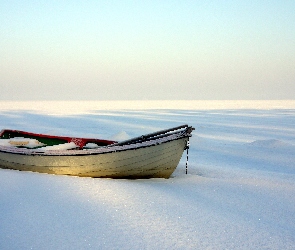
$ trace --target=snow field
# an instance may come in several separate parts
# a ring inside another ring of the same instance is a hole
[[[56,114],[36,110],[17,108],[10,110],[0,108],[0,124],[2,128],[20,129],[28,131],[61,135],[125,139],[186,123],[196,128],[190,142],[188,175],[185,174],[186,152],[171,179],[124,180],[84,178],[43,174],[0,169],[0,249],[294,249],[295,243],[295,126],[295,110],[291,108],[277,109],[217,109],[156,109],[92,110],[85,105],[85,112]]]

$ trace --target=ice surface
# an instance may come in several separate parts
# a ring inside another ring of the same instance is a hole
[[[114,135],[133,137],[186,123],[196,128],[190,141],[188,175],[185,174],[186,153],[171,179],[122,180],[60,176],[0,169],[0,249],[294,249],[295,243],[295,126],[295,109],[287,104],[282,108],[278,108],[280,103],[268,107],[245,109],[241,102],[242,108],[236,107],[217,109],[186,108],[162,109],[135,108],[129,109],[94,109],[93,105],[81,107],[79,113],[69,112],[54,114],[54,107],[43,107],[39,104],[39,109],[0,108],[0,127],[68,136],[110,138]],[[62,107],[61,103],[57,103],[58,107]]]

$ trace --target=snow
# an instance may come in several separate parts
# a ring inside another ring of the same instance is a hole
[[[12,147],[17,146],[24,146],[28,148],[34,148],[40,146],[41,146],[45,145],[37,140],[28,138],[20,137],[13,137],[15,138],[5,139],[1,139],[0,142],[0,146]]]
[[[122,180],[60,176],[0,169],[0,249],[294,249],[295,243],[295,115],[294,102],[260,102],[249,109],[249,102],[224,103],[221,109],[219,102],[206,109],[206,103],[193,107],[197,103],[193,101],[184,108],[176,102],[156,109],[148,103],[140,102],[137,109],[134,103],[105,108],[111,106],[106,104],[99,108],[101,103],[76,103],[74,111],[73,103],[61,102],[47,104],[25,103],[8,104],[0,101],[0,127],[24,130],[41,133],[80,137],[116,138],[121,140],[188,123],[196,128],[190,141],[188,175],[185,174],[186,152],[171,179]]]
[[[70,143],[65,143],[51,146],[47,146],[39,148],[38,147],[38,151],[42,151],[55,150],[63,150],[74,149],[78,147],[74,142],[68,142]]]
[[[131,139],[129,135],[124,131],[121,131],[111,137],[110,139],[114,141],[124,141],[130,139]]]

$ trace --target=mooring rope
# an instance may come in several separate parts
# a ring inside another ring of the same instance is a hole
[[[190,142],[189,144],[189,137],[185,148],[187,151],[186,164],[186,175],[188,171],[188,154]]]

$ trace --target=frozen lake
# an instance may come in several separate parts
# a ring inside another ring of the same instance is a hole
[[[0,249],[295,249],[295,101],[126,101],[118,102],[0,102],[0,128],[20,129],[33,132],[86,137],[110,138],[132,137],[188,123],[196,128],[190,141],[188,175],[185,174],[185,154],[171,179],[122,180],[69,177],[0,169]]]

